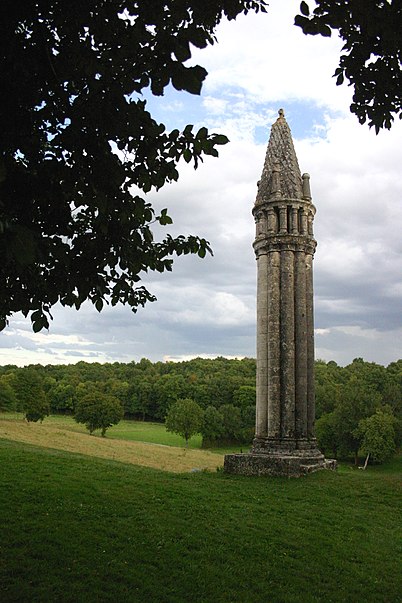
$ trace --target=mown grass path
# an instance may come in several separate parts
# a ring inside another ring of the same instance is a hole
[[[69,603],[89,602],[216,603],[275,603],[346,602],[398,603],[401,599],[400,562],[400,476],[396,463],[362,472],[343,467],[337,472],[322,472],[299,479],[270,478],[265,479],[228,476],[222,473],[198,473],[176,474],[0,439],[0,501],[2,528],[0,543],[0,600],[4,603],[52,602]]]

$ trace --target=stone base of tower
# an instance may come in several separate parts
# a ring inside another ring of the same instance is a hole
[[[226,473],[250,476],[274,476],[299,477],[323,469],[335,470],[337,466],[337,461],[325,459],[323,454],[315,447],[315,441],[282,441],[255,438],[251,453],[233,454],[225,455],[224,464],[224,469]]]

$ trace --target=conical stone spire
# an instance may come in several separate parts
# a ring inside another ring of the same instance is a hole
[[[284,115],[283,109],[280,109],[278,118],[272,127],[265,160],[261,179],[259,183],[256,201],[256,205],[262,203],[270,198],[274,194],[279,195],[285,200],[301,199],[303,194],[301,174],[293,143],[291,132]],[[279,172],[279,177],[275,183],[275,174]]]

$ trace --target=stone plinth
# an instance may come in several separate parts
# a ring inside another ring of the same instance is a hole
[[[247,476],[274,476],[299,477],[323,469],[328,469],[335,470],[337,464],[335,460],[326,460],[323,455],[317,451],[317,454],[291,454],[287,455],[270,453],[255,453],[233,454],[225,455],[224,466],[225,472],[229,474],[235,474]]]

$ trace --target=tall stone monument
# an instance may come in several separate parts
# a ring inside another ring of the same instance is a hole
[[[313,234],[314,207],[312,203],[308,173],[301,175],[289,127],[281,108],[278,118],[272,127],[262,174],[253,211],[256,224],[256,237],[253,245],[257,261],[257,332],[256,431],[251,452],[247,454],[231,454],[225,456],[225,472],[249,475],[276,475],[297,476],[323,468],[335,468],[335,461],[327,461],[318,449],[314,433],[315,408],[314,379],[313,273],[312,265],[316,244]]]

